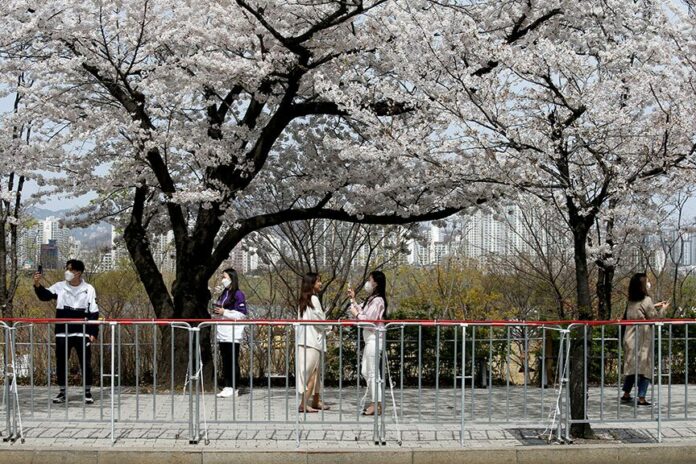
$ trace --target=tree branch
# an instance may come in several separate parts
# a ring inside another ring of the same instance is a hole
[[[351,214],[342,209],[337,210],[326,208],[320,203],[313,207],[292,209],[255,216],[242,221],[241,227],[229,229],[217,246],[211,259],[209,272],[214,273],[218,266],[227,258],[234,247],[248,234],[265,228],[282,224],[287,222],[312,219],[329,219],[352,223],[380,225],[400,225],[418,222],[437,220],[452,216],[465,208],[457,207],[445,208],[411,216],[404,216],[395,214],[375,215],[357,215]],[[477,199],[476,204],[483,204],[487,199]]]
[[[555,8],[546,13],[538,18],[526,27],[520,27],[526,18],[526,14],[522,15],[515,24],[510,34],[505,38],[505,42],[510,45],[519,40],[531,32],[537,29],[546,22],[552,18],[563,13],[563,11],[559,8]],[[481,67],[472,73],[472,75],[480,77],[493,71],[499,64],[499,62],[491,59],[487,64]]]

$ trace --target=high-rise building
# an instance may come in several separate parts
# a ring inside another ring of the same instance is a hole
[[[18,260],[21,268],[28,269],[36,268],[40,264],[47,269],[53,269],[62,268],[62,262],[78,255],[81,247],[80,242],[71,238],[68,228],[64,228],[59,218],[51,216],[45,219],[40,220],[33,225],[20,231],[18,239]]]
[[[31,227],[21,229],[19,233],[18,242],[18,258],[19,266],[24,269],[36,269],[39,263],[40,257],[40,249],[43,239],[43,229],[42,225],[35,225]]]
[[[69,230],[64,227],[61,220],[53,215],[43,220],[43,236],[42,243],[48,244],[50,240],[54,240],[57,246],[60,248],[68,243],[69,235],[70,237]],[[67,255],[67,250],[63,253]]]
[[[410,264],[420,266],[436,265],[442,262],[446,257],[450,255],[450,245],[447,240],[450,236],[445,229],[429,223],[420,233],[418,238],[411,239],[408,244],[409,253],[407,261]]]
[[[176,247],[174,241],[174,236],[173,231],[170,231],[165,234],[159,234],[154,237],[151,242],[151,246],[153,257],[161,272],[167,272],[172,273],[176,271]]]
[[[530,245],[532,236],[532,227],[543,234],[543,228],[534,225],[539,219],[525,216],[523,210],[518,205],[511,205],[498,212],[478,211],[464,220],[464,230],[461,238],[463,242],[463,251],[466,257],[477,258],[493,255],[506,256],[520,253],[525,254],[534,253],[533,247]]]
[[[230,255],[231,266],[238,272],[243,274],[255,271],[259,268],[259,257],[255,248],[250,248],[248,249],[241,244],[235,247]]]
[[[420,231],[420,238],[411,240],[408,245],[409,250],[408,263],[414,265],[437,265],[448,257],[462,257],[483,260],[491,256],[508,256],[516,254],[533,254],[532,239],[532,228],[535,228],[535,233],[543,233],[543,229],[535,225],[540,219],[527,217],[519,206],[513,205],[496,212],[486,211],[477,211],[466,217],[449,221],[442,227],[430,224]]]

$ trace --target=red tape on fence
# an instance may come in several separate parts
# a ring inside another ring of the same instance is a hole
[[[584,325],[589,326],[651,324],[657,323],[684,324],[696,323],[696,319],[617,320],[592,321],[580,320],[532,321],[498,320],[421,320],[417,319],[383,320],[358,320],[354,319],[320,320],[274,319],[242,319],[238,320],[224,319],[158,319],[128,318],[95,320],[75,319],[39,318],[3,318],[0,322],[11,323],[60,324],[100,324],[115,323],[124,325],[141,324],[167,325],[177,323],[199,324],[204,323],[234,323],[242,325],[290,325],[298,323],[311,324],[349,325],[370,324],[386,324],[395,325],[402,324],[406,325],[415,324],[424,326],[451,325],[458,326],[462,324],[488,326],[531,326],[529,327]]]

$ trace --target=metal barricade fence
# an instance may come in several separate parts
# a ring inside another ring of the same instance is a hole
[[[194,438],[193,395],[193,383],[188,382],[188,393],[182,393],[189,407],[182,409],[176,407],[180,399],[175,390],[175,381],[192,378],[191,361],[194,352],[193,339],[189,324],[184,321],[133,320],[101,321],[38,319],[14,320],[4,325],[6,343],[5,382],[9,382],[10,401],[6,402],[7,440],[24,439],[23,425],[53,423],[98,423],[110,425],[109,435],[112,441],[116,440],[116,424],[148,423],[152,424],[169,423],[188,425],[190,440]],[[61,325],[68,333],[68,326],[77,326],[85,334],[88,326],[98,326],[100,333],[93,344],[88,338],[78,335],[68,336],[61,340],[53,331]],[[176,372],[175,343],[178,333],[182,331],[188,362],[185,372]],[[77,352],[79,371],[79,396],[72,394],[75,389],[70,361],[72,350]],[[134,377],[126,387],[123,382],[123,360],[132,356],[134,371],[127,374]],[[55,379],[63,376],[67,385],[65,402],[53,401],[61,390]],[[158,379],[158,370],[168,366],[169,379]],[[168,348],[157,346],[165,336],[170,340]],[[91,385],[86,384],[88,373],[96,366]],[[92,394],[94,405],[87,404],[88,392]],[[57,366],[61,360],[64,367],[59,373]],[[143,381],[142,371],[147,371],[148,379]],[[162,357],[168,355],[168,363],[162,363]],[[142,356],[143,351],[149,352],[149,356]]]
[[[465,428],[478,423],[528,425],[545,427],[549,432],[558,434],[561,423],[559,403],[564,380],[559,371],[560,363],[549,363],[550,359],[557,360],[564,351],[567,331],[555,324],[506,322],[477,322],[435,321],[397,322],[387,323],[387,333],[393,331],[398,335],[387,339],[387,350],[398,359],[393,369],[398,373],[398,415],[394,423],[431,424],[437,426],[449,424],[459,426],[459,440],[463,445]],[[404,372],[409,345],[417,354],[417,396],[411,392],[412,399],[408,398],[409,389],[403,385],[409,374]],[[423,365],[423,355],[434,348],[435,367]],[[441,407],[446,404],[451,414],[440,414]],[[429,381],[428,394],[424,396],[423,381]],[[451,364],[443,362],[444,356],[451,356]],[[429,369],[431,376],[424,375],[423,369]]]
[[[372,380],[381,406],[371,420],[373,442],[384,443],[388,428],[393,428],[397,441],[403,441],[402,428],[427,424],[456,426],[459,440],[463,443],[465,426],[479,422],[545,426],[554,425],[552,433],[560,434],[560,403],[563,379],[557,370],[547,375],[548,359],[558,360],[564,349],[566,331],[555,324],[507,322],[464,323],[456,321],[389,321],[383,325],[376,321],[335,321],[317,322],[295,321],[218,321],[201,323],[195,331],[224,326],[247,326],[247,352],[253,346],[257,352],[243,362],[249,387],[247,400],[237,397],[221,400],[209,393],[204,385],[197,386],[198,436],[207,441],[207,429],[209,425],[262,423],[295,424],[295,438],[299,444],[302,427],[315,424],[364,426],[367,422],[361,415],[369,388],[360,377],[361,365],[361,331],[376,331],[375,365],[381,366],[381,373]],[[321,410],[313,421],[309,415],[298,411],[299,400],[291,367],[297,344],[292,348],[295,328],[303,324],[333,326],[335,335],[320,360],[320,397],[333,401],[331,413]],[[279,343],[282,385],[272,389],[273,351]],[[213,342],[213,390],[218,391],[219,370],[217,344]],[[329,365],[338,366],[338,375],[331,379],[338,389],[324,390],[326,373]],[[255,362],[265,365],[265,384],[253,387]],[[476,373],[480,368],[487,380],[484,387],[476,383]],[[531,372],[537,372],[539,386],[531,386]],[[505,389],[494,393],[493,381]],[[439,413],[444,405],[450,410],[447,414]],[[514,375],[518,367],[524,376]],[[484,402],[476,400],[484,395]],[[553,349],[547,346],[553,340]],[[502,402],[505,411],[498,407]],[[530,413],[537,406],[538,412]]]
[[[361,379],[354,375],[347,383],[343,371],[348,366],[360,365],[360,338],[363,330],[378,330],[376,323],[353,321],[281,321],[255,320],[251,321],[207,321],[192,329],[196,334],[198,353],[196,361],[202,373],[201,356],[202,347],[200,333],[211,328],[213,358],[212,387],[213,392],[219,391],[220,367],[216,330],[220,327],[246,327],[246,359],[240,362],[246,372],[243,383],[247,384],[245,399],[235,395],[228,399],[222,400],[207,390],[202,377],[198,375],[196,390],[197,432],[199,438],[208,441],[207,426],[211,424],[283,424],[292,425],[296,442],[300,442],[302,429],[304,424],[339,425],[365,425],[366,420],[362,420],[360,399]],[[300,410],[300,396],[296,383],[298,350],[307,343],[297,337],[297,328],[303,325],[310,325],[332,329],[326,339],[326,348],[319,353],[319,396],[325,402],[330,399],[331,413],[322,408],[315,416]],[[328,366],[328,352],[334,364],[338,364],[338,375],[333,380],[338,389],[325,389]],[[374,440],[378,441],[380,436],[379,415],[375,414],[370,420]],[[344,348],[349,344],[356,348],[357,359],[348,360]],[[264,373],[265,381],[262,385],[254,384],[256,370]],[[379,363],[379,349],[374,362]],[[349,406],[346,395],[350,395],[351,401]],[[232,374],[237,373],[233,365]],[[239,384],[238,379],[233,379],[234,383]],[[273,372],[280,368],[283,372]],[[279,385],[274,386],[274,378]]]
[[[689,367],[689,327],[694,321],[640,322],[655,328],[654,345],[657,375],[651,389],[654,407],[642,410],[635,404],[632,409],[619,399],[622,376],[622,327],[633,323],[415,321],[153,320],[71,321],[48,319],[0,320],[2,330],[4,439],[24,439],[23,425],[39,426],[47,422],[100,424],[114,442],[142,423],[173,428],[192,443],[210,441],[209,429],[243,429],[255,425],[283,429],[299,445],[304,433],[329,426],[334,430],[383,444],[387,439],[401,442],[409,428],[433,427],[437,431],[448,431],[464,445],[467,431],[482,423],[538,427],[547,438],[569,438],[569,428],[576,423],[657,421],[658,432],[664,420],[689,420],[689,376],[696,375]],[[319,399],[331,408],[313,414],[301,410],[297,379],[298,335],[304,325],[333,328],[319,354]],[[223,326],[247,328],[239,357],[239,371],[232,368],[233,384],[243,395],[219,399],[222,365],[215,331]],[[56,351],[54,328],[69,325],[98,325],[101,332],[90,351],[95,374],[92,387],[95,405],[85,404],[87,382],[84,368],[74,368],[87,363],[86,338]],[[568,382],[572,350],[580,349],[585,363],[583,383],[585,419],[570,417]],[[63,373],[69,386],[67,402],[54,404],[53,399],[59,391],[56,368],[58,356],[64,356]],[[370,338],[374,352],[374,375],[367,384],[363,372],[365,341]],[[374,416],[361,415],[373,396],[376,407]],[[67,363],[74,348],[82,356],[81,363]]]
[[[0,320],[0,330],[2,330],[2,335],[0,338],[0,356],[2,356],[2,378],[3,382],[2,407],[3,418],[2,423],[4,426],[4,436],[3,441],[10,441],[12,411],[10,408],[12,407],[11,398],[12,378],[11,371],[12,357],[10,351],[10,344],[8,341],[11,333],[8,325],[4,322]]]
[[[566,423],[566,439],[570,439],[569,430],[573,424],[594,424],[655,423],[657,441],[662,442],[662,426],[665,421],[675,422],[692,420],[689,409],[696,406],[689,403],[689,397],[696,398],[696,391],[689,386],[689,379],[696,374],[696,365],[690,362],[690,346],[693,341],[688,333],[694,333],[695,320],[662,320],[658,321],[609,321],[574,323],[568,326],[572,340],[573,350],[581,350],[584,361],[582,372],[582,390],[585,394],[582,406],[582,418],[572,418],[569,409],[570,399],[568,390],[564,415]],[[647,406],[639,403],[638,386],[640,382],[647,382],[649,386],[646,394]],[[631,386],[631,399],[622,401],[624,387]],[[572,368],[571,350],[569,345],[565,355],[566,363]],[[631,331],[634,335],[627,339],[625,334]]]

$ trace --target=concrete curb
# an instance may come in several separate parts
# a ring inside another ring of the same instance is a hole
[[[232,464],[253,462],[259,464],[317,464],[327,462],[334,464],[398,464],[452,464],[456,463],[479,464],[601,464],[609,463],[632,464],[639,462],[658,462],[662,464],[696,463],[696,443],[690,444],[643,444],[561,445],[497,448],[428,449],[354,450],[347,449],[282,451],[203,449],[181,450],[144,448],[140,449],[90,448],[38,448],[16,449],[0,448],[0,464],[132,464],[144,462],[158,464]]]

